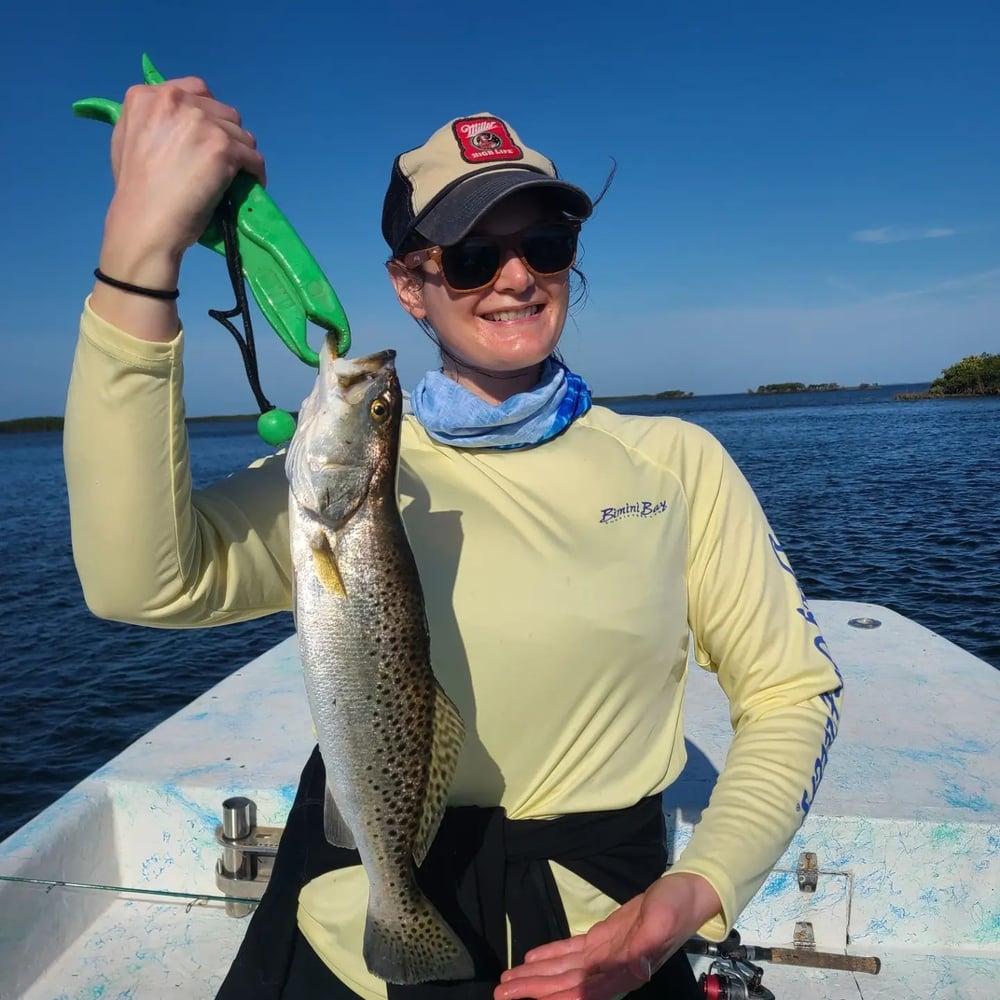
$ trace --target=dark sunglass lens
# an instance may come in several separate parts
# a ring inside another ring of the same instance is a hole
[[[535,271],[544,274],[554,274],[567,269],[572,265],[576,249],[576,231],[568,226],[537,227],[525,234],[521,243],[526,262]]]
[[[455,290],[468,290],[481,287],[489,283],[497,273],[500,257],[499,247],[493,241],[475,238],[469,238],[455,245],[443,248],[441,259],[442,270],[447,281]]]

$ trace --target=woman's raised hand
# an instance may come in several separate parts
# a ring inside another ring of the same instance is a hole
[[[265,165],[252,134],[243,128],[238,110],[216,100],[203,80],[189,77],[154,85],[137,85],[128,90],[111,141],[111,159],[116,188],[107,213],[99,269],[116,280],[151,289],[177,288],[182,254],[200,238],[226,188],[241,169],[265,183]],[[107,320],[145,339],[166,340],[178,332],[175,305],[142,297],[98,283],[91,304]]]

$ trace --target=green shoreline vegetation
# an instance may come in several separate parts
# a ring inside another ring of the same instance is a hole
[[[677,389],[672,389],[653,394],[621,395],[594,397],[593,402],[601,405],[612,402],[631,401],[654,401],[672,399],[686,399],[694,397],[695,393]]]
[[[801,382],[786,382],[761,385],[756,389],[748,389],[747,393],[752,395],[803,392],[818,392],[846,390],[862,390],[879,388],[879,383],[861,383],[856,386],[843,386],[835,382],[806,384]]]
[[[0,422],[0,433],[51,432],[62,431],[64,427],[64,418],[60,416],[40,416],[14,419]],[[217,415],[186,418],[186,424],[232,421],[257,421],[259,414],[238,414],[236,415]]]
[[[941,375],[931,383],[928,391],[924,393],[900,393],[895,395],[894,399],[903,401],[951,398],[967,398],[1000,395],[1000,354],[984,353],[977,355],[971,355],[942,370]]]
[[[10,433],[60,431],[63,429],[64,419],[60,416],[45,416],[41,417],[34,417],[14,419],[0,422],[0,433]]]

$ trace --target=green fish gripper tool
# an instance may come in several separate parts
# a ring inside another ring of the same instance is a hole
[[[308,322],[336,334],[337,352],[341,357],[350,350],[351,338],[347,317],[333,287],[288,220],[258,182],[243,171],[233,180],[224,197],[235,218],[235,239],[243,275],[264,317],[289,349],[306,364],[318,368],[318,353],[307,343]],[[258,419],[258,432],[265,442],[277,447],[291,439],[296,423],[290,412],[270,406],[254,388],[263,412]],[[115,124],[121,115],[122,103],[102,98],[90,98],[74,102],[73,109],[78,116]],[[224,210],[220,205],[198,242],[229,259],[226,246]],[[144,83],[154,85],[166,82],[146,54],[142,56]],[[234,327],[228,327],[246,352]]]

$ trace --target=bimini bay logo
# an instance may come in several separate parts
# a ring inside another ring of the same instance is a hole
[[[658,515],[667,510],[667,500],[650,500],[646,499],[627,503],[623,505],[604,508],[600,511],[599,524],[606,524],[615,523],[622,520],[634,518],[644,519]]]

